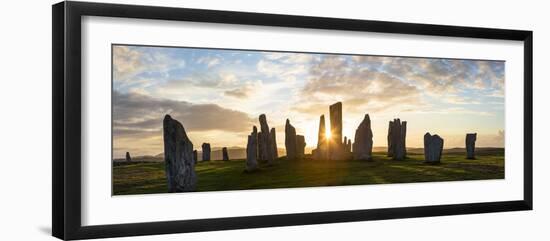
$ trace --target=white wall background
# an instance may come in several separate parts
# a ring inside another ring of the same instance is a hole
[[[342,0],[322,2],[318,0],[299,1],[293,0],[262,1],[246,0],[194,0],[188,1],[112,0],[107,2],[176,6],[196,8],[322,16],[378,20],[534,30],[534,37],[534,197],[535,211],[393,220],[229,231],[123,238],[117,240],[268,240],[439,240],[548,240],[550,236],[549,226],[550,212],[550,164],[545,153],[550,129],[545,128],[548,112],[550,77],[545,70],[550,63],[546,55],[550,53],[550,22],[547,13],[549,8],[544,1],[515,1],[511,3],[500,1],[439,1],[435,0],[363,1]],[[0,240],[55,240],[50,236],[51,226],[51,10],[50,6],[55,1],[31,0],[25,1],[11,1],[4,3],[0,9],[0,113]]]

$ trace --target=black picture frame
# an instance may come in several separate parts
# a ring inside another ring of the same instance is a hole
[[[508,211],[533,210],[532,170],[532,103],[533,31],[528,31],[406,23],[269,14],[176,8],[82,2],[61,2],[52,6],[52,64],[53,117],[52,124],[52,179],[52,232],[55,237],[66,240],[191,232],[314,224],[406,218],[496,212]],[[251,25],[358,31],[435,36],[442,36],[524,41],[524,176],[523,199],[497,202],[474,203],[360,210],[348,210],[324,212],[187,220],[181,220],[157,222],[140,222],[125,224],[90,226],[82,226],[81,221],[81,88],[81,20],[82,16],[97,16],[127,18],[168,20]]]

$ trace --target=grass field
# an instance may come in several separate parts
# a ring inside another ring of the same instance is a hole
[[[256,189],[304,187],[377,184],[446,181],[500,179],[504,178],[504,149],[498,149],[485,152],[476,151],[477,160],[466,160],[464,153],[447,153],[443,155],[441,164],[432,165],[423,163],[423,155],[419,153],[408,153],[408,158],[403,161],[392,161],[382,152],[374,153],[373,161],[315,161],[307,157],[300,161],[290,161],[280,157],[276,165],[270,166],[261,163],[259,171],[252,173],[244,173],[245,161],[241,160],[200,162],[195,166],[198,178],[198,191],[210,191]],[[113,167],[113,195],[161,193],[167,192],[164,162],[136,162],[134,163],[116,163]]]

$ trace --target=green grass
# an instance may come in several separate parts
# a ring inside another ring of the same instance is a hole
[[[504,150],[496,152],[485,153],[476,153],[477,160],[467,160],[462,153],[444,154],[441,164],[424,164],[422,154],[408,153],[408,159],[401,161],[392,161],[382,153],[374,153],[373,161],[316,161],[309,158],[299,161],[291,161],[281,157],[273,167],[261,163],[259,171],[251,173],[244,173],[245,161],[241,160],[200,162],[196,166],[198,181],[197,191],[211,191],[301,187],[352,185],[402,183],[469,180],[504,179]],[[139,163],[119,163],[113,166],[113,195],[161,193],[167,192],[164,162],[141,162]]]

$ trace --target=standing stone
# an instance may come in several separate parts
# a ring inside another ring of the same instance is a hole
[[[272,138],[269,128],[269,125],[267,125],[267,119],[265,116],[265,114],[261,114],[259,118],[260,124],[260,135],[258,135],[258,144],[260,148],[260,160],[267,161],[267,163],[272,164],[275,159],[276,153],[275,151],[274,153]]]
[[[202,146],[202,161],[210,161],[211,159],[211,148],[209,143],[203,143]]]
[[[390,120],[388,128],[387,141],[387,155],[388,157],[392,157],[393,155],[393,151],[394,149],[392,141],[392,132],[393,122],[391,121]]]
[[[466,138],[465,142],[467,154],[467,159],[475,159],[475,144],[477,136],[477,133],[468,133],[467,135],[466,133]]]
[[[276,139],[276,133],[275,128],[271,128],[270,134],[271,140],[271,151],[274,159],[277,159],[278,157],[278,149]]]
[[[329,160],[340,160],[345,159],[344,146],[342,143],[342,102],[337,102],[329,107],[330,119],[330,128],[331,136],[329,142],[329,146],[328,150],[329,154]]]
[[[267,160],[263,158],[265,158],[267,154],[265,153],[267,153],[266,149],[265,142],[263,142],[264,138],[264,133],[260,131],[257,135],[258,137],[258,161]]]
[[[198,154],[197,150],[193,150],[193,155],[194,163],[196,164],[198,161]]]
[[[395,160],[403,160],[406,156],[406,127],[407,122],[405,121],[401,122],[400,119],[395,119],[389,122],[388,137],[388,156]]]
[[[366,114],[363,120],[358,127],[355,133],[355,137],[353,145],[353,154],[354,160],[372,160],[373,135],[371,127],[371,123],[370,118],[368,114]]]
[[[193,145],[187,136],[184,128],[181,123],[176,120],[172,119],[170,115],[166,115],[163,121],[164,156],[168,186],[168,192],[176,192],[195,191],[196,187],[197,177],[194,169],[195,165],[193,157]]]
[[[302,160],[305,154],[305,145],[306,147],[305,137],[302,135],[297,135],[296,138],[296,148],[297,152],[296,155],[297,159]]]
[[[223,147],[222,150],[222,160],[225,161],[229,161],[228,151],[226,147]]]
[[[429,132],[424,135],[424,148],[425,162],[430,163],[439,163],[440,161],[444,143],[444,140],[439,136],[437,134],[432,136]]]
[[[347,154],[351,153],[351,137],[349,140],[346,135],[345,137],[344,135],[344,139],[343,144],[342,142],[344,152]]]
[[[257,160],[258,154],[258,138],[257,129],[254,125],[252,133],[248,136],[246,152],[246,171],[250,172],[255,170],[258,169],[258,164]]]
[[[126,152],[125,158],[126,162],[132,162],[132,160],[129,152]]]
[[[328,160],[328,145],[326,137],[325,119],[323,114],[320,117],[318,134],[318,138],[317,147],[313,152],[313,158],[317,160]]]
[[[297,141],[296,132],[295,128],[291,125],[289,119],[286,120],[285,129],[285,144],[287,160],[295,160],[297,157]]]

